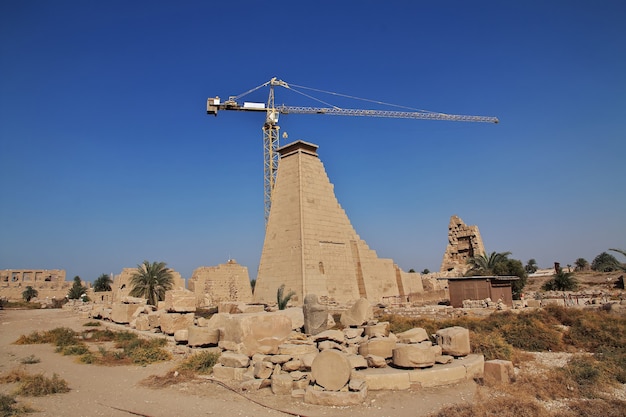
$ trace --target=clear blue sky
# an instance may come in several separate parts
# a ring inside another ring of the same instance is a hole
[[[147,261],[163,261],[189,279],[195,267],[216,265],[234,257],[255,277],[264,238],[263,201],[262,114],[222,112],[215,118],[205,114],[206,98],[241,94],[275,76],[295,84],[422,109],[457,114],[498,116],[501,124],[297,115],[282,116],[281,127],[293,139],[316,143],[339,200],[360,236],[382,257],[393,258],[404,270],[438,270],[447,242],[449,216],[457,214],[468,224],[479,226],[487,251],[511,251],[517,260],[535,258],[542,267],[592,258],[611,247],[626,248],[626,138],[626,3],[622,1],[428,1],[235,1],[39,1],[3,0],[0,7],[0,269],[59,268],[87,280]],[[307,98],[277,89],[277,104],[311,105]],[[367,108],[371,105],[315,94],[337,106]],[[250,95],[252,101],[266,101],[267,89]]]

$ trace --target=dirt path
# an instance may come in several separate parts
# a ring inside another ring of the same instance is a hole
[[[67,327],[80,331],[87,320],[81,320],[73,312],[62,310],[0,310],[0,375],[18,367],[25,367],[29,373],[43,372],[47,377],[55,373],[68,382],[71,389],[69,393],[52,395],[39,398],[17,398],[40,411],[31,415],[39,417],[65,416],[69,417],[94,416],[128,417],[133,415],[127,412],[115,410],[114,407],[153,417],[238,416],[261,417],[283,417],[287,414],[258,405],[220,386],[208,381],[181,384],[164,389],[151,389],[140,386],[138,382],[150,375],[161,375],[175,366],[174,362],[163,363],[146,366],[130,366],[108,367],[80,364],[73,357],[57,354],[51,345],[12,345],[19,336],[37,330],[48,330],[58,327]],[[246,395],[270,407],[312,417],[331,416],[346,417],[356,415],[360,417],[416,417],[425,416],[449,404],[472,401],[477,387],[472,381],[450,387],[396,392],[382,391],[370,392],[364,405],[343,408],[314,406],[288,396],[274,396],[269,389]],[[39,364],[21,365],[20,360],[32,354],[40,359]],[[0,393],[10,393],[15,387],[9,384],[0,384]]]

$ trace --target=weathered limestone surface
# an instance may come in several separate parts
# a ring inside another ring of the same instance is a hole
[[[302,328],[305,324],[305,319],[302,307],[291,307],[284,310],[279,310],[273,313],[278,314],[286,316],[291,320],[293,330],[298,330]]]
[[[371,354],[372,355],[379,356],[385,358],[391,358],[393,355],[393,351],[396,347],[396,341],[389,338],[375,338],[361,344],[359,347],[358,353],[363,356],[366,357]]]
[[[311,367],[312,379],[320,386],[329,391],[337,391],[344,387],[350,379],[352,368],[351,364],[346,355],[338,351],[332,350],[328,350],[318,354],[314,360]]]
[[[111,321],[120,324],[128,324],[133,319],[133,315],[138,308],[142,307],[138,304],[114,303],[112,306],[111,317]]]
[[[326,306],[319,304],[317,295],[313,294],[306,294],[304,301],[303,309],[304,323],[304,331],[306,334],[315,335],[326,330],[328,327],[328,317],[329,315]]]
[[[436,332],[436,337],[437,343],[442,349],[443,354],[455,356],[467,356],[470,352],[469,330],[465,328],[457,326],[441,329]]]
[[[317,145],[299,141],[281,148],[276,180],[272,196],[272,209],[269,216],[254,294],[255,302],[275,303],[277,289],[284,284],[287,291],[292,290],[296,292],[292,302],[302,304],[306,295],[311,294],[345,303],[364,297],[376,302],[381,301],[385,297],[405,297],[413,291],[421,289],[420,274],[406,274],[390,259],[382,259],[358,236],[345,212],[337,201],[333,187],[317,154]]]
[[[287,316],[279,314],[269,313],[259,313],[229,314],[217,313],[209,320],[210,328],[216,328],[220,330],[220,342],[231,342],[237,344],[242,344],[242,352],[250,356],[256,353],[261,353],[265,354],[274,353],[278,353],[278,347],[285,341],[292,331],[292,322]]]
[[[291,394],[293,383],[292,377],[288,374],[274,374],[271,378],[271,388],[272,392],[276,395],[286,395]]]
[[[225,367],[242,368],[247,368],[249,364],[249,358],[247,355],[239,354],[233,352],[225,351],[220,356],[218,361]]]
[[[231,380],[240,381],[244,380],[244,375],[247,369],[246,368],[242,368],[226,367],[219,363],[213,367],[212,374],[215,378],[222,380]]]
[[[187,330],[188,330],[188,345],[192,347],[206,346],[211,345],[217,345],[219,341],[219,330],[214,328],[193,326],[189,326]]]
[[[374,317],[373,312],[372,306],[368,300],[364,298],[360,298],[356,303],[354,303],[350,309],[342,313],[340,319],[341,323],[345,326],[360,326],[366,323]]]
[[[429,368],[410,371],[409,376],[411,383],[418,383],[422,387],[432,387],[453,384],[467,379],[467,371],[463,364],[457,362],[455,363]]]
[[[467,264],[467,260],[472,257],[482,255],[486,252],[477,226],[467,226],[458,216],[454,215],[450,218],[448,237],[449,242],[443,257],[440,272],[445,273],[452,273],[462,276],[471,267]]]
[[[29,286],[38,291],[38,296],[35,300],[45,303],[54,299],[61,300],[66,296],[73,283],[72,281],[66,281],[66,271],[57,269],[53,270],[29,269],[5,269],[0,271],[0,298],[5,298],[9,300],[22,300],[22,294],[26,287]],[[83,282],[84,286],[89,287],[89,283]],[[90,293],[87,294],[93,299]]]
[[[180,289],[178,290],[173,290],[165,292],[165,310],[169,312],[175,312],[179,313],[194,312],[196,311],[196,300],[195,296],[193,292],[186,290]]]
[[[244,302],[248,303],[252,301],[252,291],[247,268],[239,264],[234,260],[229,260],[226,264],[222,264],[212,267],[205,266],[195,269],[188,284],[188,289],[194,293],[199,307],[204,307],[217,306],[221,303],[226,302]]]
[[[358,376],[365,379],[368,389],[373,391],[376,390],[405,390],[410,388],[411,383],[408,371],[401,371],[388,367],[383,368],[370,368],[360,371],[356,371]]]
[[[394,365],[406,368],[421,368],[430,367],[435,364],[435,352],[430,346],[417,344],[404,344],[402,345],[398,345],[393,351],[393,356],[392,360]]]
[[[396,335],[398,339],[398,343],[418,343],[429,340],[428,334],[425,329],[421,328],[414,328],[407,331],[400,333]]]
[[[508,383],[512,382],[515,378],[514,367],[511,361],[501,360],[492,360],[484,362],[484,377],[485,381],[500,383]]]
[[[310,404],[328,406],[334,406],[338,407],[356,405],[360,404],[366,399],[367,393],[367,386],[363,387],[360,391],[355,391],[339,392],[318,390],[311,386],[308,386],[304,398],[304,402]]]
[[[193,323],[194,317],[194,313],[164,313],[160,315],[160,323],[161,331],[169,335],[172,335],[178,330],[188,329]]]

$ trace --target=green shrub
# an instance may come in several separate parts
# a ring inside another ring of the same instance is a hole
[[[90,327],[100,327],[101,325],[101,323],[96,321],[91,321],[84,324],[83,325],[83,326]]]
[[[34,412],[35,410],[25,405],[19,405],[14,396],[4,395],[6,394],[0,394],[0,416],[3,417],[17,416],[22,415],[28,413]]]
[[[89,350],[87,346],[83,344],[74,344],[76,345],[72,345],[66,346],[61,348],[60,352],[64,355],[68,356],[69,355],[82,355],[88,352]]]

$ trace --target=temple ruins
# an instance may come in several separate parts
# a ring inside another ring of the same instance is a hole
[[[197,307],[205,307],[216,306],[224,302],[252,302],[252,290],[249,279],[248,270],[245,266],[239,265],[233,258],[226,263],[211,267],[204,266],[195,269],[191,278],[188,283],[188,289],[196,295],[197,303]]]
[[[467,259],[477,256],[483,255],[485,251],[479,230],[477,226],[467,226],[457,215],[452,215],[450,221],[448,231],[448,244],[445,252],[443,256],[440,272],[450,275],[463,275],[468,271],[470,267],[467,263]]]
[[[353,302],[361,298],[366,298],[372,302],[379,302],[392,296],[405,301],[411,293],[423,292],[420,275],[403,272],[391,259],[381,259],[357,234],[334,194],[334,189],[317,154],[318,146],[304,141],[298,141],[278,149],[280,157],[275,185],[272,196],[272,206],[267,225],[265,238],[254,295],[254,302],[275,302],[278,288],[284,284],[286,290],[295,292],[294,303],[301,304],[307,294],[316,294],[322,299],[343,303]]]

